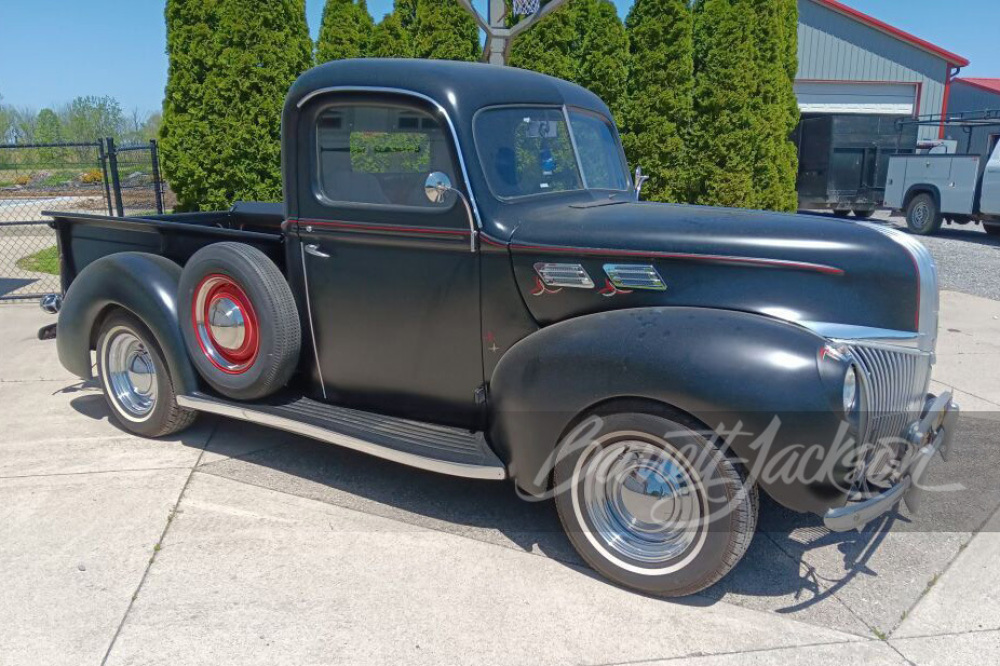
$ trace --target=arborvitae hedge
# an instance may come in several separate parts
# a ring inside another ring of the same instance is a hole
[[[312,44],[306,25],[304,0],[218,0],[212,4],[199,0],[168,0],[166,11],[170,65],[161,137],[164,170],[183,210],[226,208],[238,199],[280,201],[282,193],[280,169],[280,117],[285,94],[295,78],[312,64]]]
[[[693,63],[692,15],[686,0],[636,0],[626,20],[629,35],[628,80],[624,97],[621,125],[623,143],[630,162],[633,166],[641,166],[650,179],[644,189],[644,198],[655,201],[682,202],[689,198],[691,157],[687,148],[687,136],[692,119]]]
[[[419,58],[471,61],[478,60],[481,52],[479,41],[479,29],[474,19],[455,0],[417,0],[416,5],[415,20],[412,28],[414,55]]]
[[[206,78],[218,59],[213,40],[218,23],[218,11],[203,0],[167,0],[165,9],[167,44],[169,63],[160,136],[160,152],[164,174],[178,198],[178,210],[197,210],[206,200],[206,174],[212,160],[205,150],[206,142],[214,130],[212,119],[206,112],[207,99],[212,93],[206,89]]]
[[[614,6],[609,0],[572,0],[517,38],[513,45],[509,64],[569,80],[586,87],[602,98],[617,115],[625,88],[627,72],[628,36]]]
[[[757,140],[764,127],[756,109],[757,79],[754,38],[757,28],[754,21],[753,0],[701,0],[695,4],[694,18],[695,66],[694,119],[689,147],[689,162],[692,168],[692,201],[696,203],[737,207],[753,207],[757,206],[756,175]]]
[[[324,8],[321,26],[316,46],[316,59],[318,63],[339,59],[363,57],[369,53],[374,26],[374,22],[367,8],[366,0],[327,0]]]

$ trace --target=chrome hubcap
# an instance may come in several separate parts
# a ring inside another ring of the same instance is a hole
[[[108,387],[115,402],[127,416],[139,420],[148,416],[155,407],[157,394],[155,365],[151,356],[143,343],[131,332],[125,329],[120,329],[112,334],[105,346],[105,364]]]
[[[585,515],[585,522],[591,529],[589,537],[615,558],[620,557],[643,568],[662,566],[700,549],[707,509],[703,490],[696,474],[685,459],[669,444],[662,445],[636,439],[623,439],[597,448],[584,465],[579,466],[579,503]]]
[[[236,350],[242,346],[246,338],[245,329],[245,321],[241,310],[238,304],[228,298],[222,297],[212,301],[209,312],[209,320],[212,339],[220,346],[228,350]]]
[[[929,210],[927,205],[921,202],[914,210],[914,219],[918,226],[922,226],[929,216]]]

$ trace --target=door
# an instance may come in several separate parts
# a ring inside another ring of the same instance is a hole
[[[299,127],[299,217],[297,225],[320,374],[326,401],[417,420],[473,427],[478,415],[476,393],[483,382],[479,289],[479,258],[467,210],[454,191],[446,194],[441,201],[431,202],[423,188],[429,172],[442,172],[456,188],[465,189],[453,144],[444,119],[405,97],[338,94],[304,108]]]
[[[995,216],[1000,216],[1000,143],[994,142],[994,147],[984,172],[983,177],[980,204],[980,209],[983,214]]]

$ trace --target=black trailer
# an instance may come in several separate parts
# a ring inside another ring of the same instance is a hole
[[[882,205],[890,155],[916,153],[917,141],[917,127],[897,123],[903,116],[848,114],[804,114],[792,137],[798,148],[799,167],[797,181],[799,208],[805,210],[830,210],[843,217],[852,212],[859,217],[867,217]]]

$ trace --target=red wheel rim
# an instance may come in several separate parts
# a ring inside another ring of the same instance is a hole
[[[195,288],[191,314],[193,327],[201,350],[211,363],[221,371],[231,374],[240,374],[251,368],[258,356],[260,339],[258,319],[250,299],[245,292],[230,276],[223,274],[210,274],[202,279]]]

